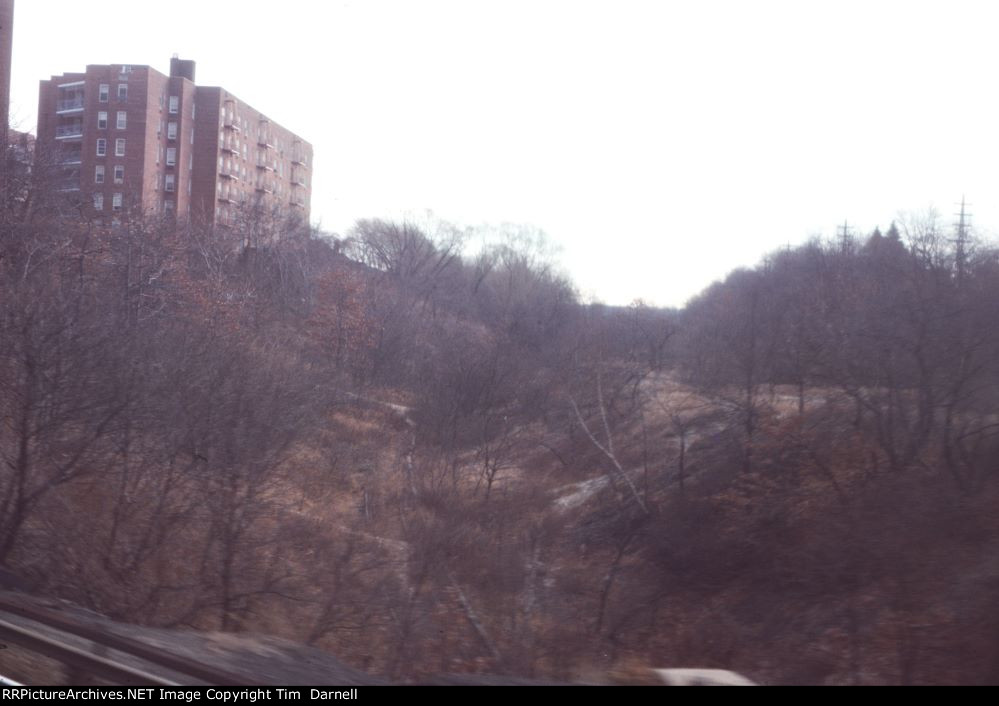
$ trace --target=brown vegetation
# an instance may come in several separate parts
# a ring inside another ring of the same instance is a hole
[[[253,247],[238,229],[209,231],[131,217],[112,226],[82,218],[49,190],[40,173],[6,193],[0,218],[0,559],[38,587],[119,620],[148,625],[267,633],[326,648],[354,666],[401,680],[455,672],[489,672],[550,679],[632,674],[638,665],[719,667],[773,683],[981,683],[999,679],[995,500],[999,434],[999,268],[994,250],[962,240],[958,248],[930,221],[860,243],[814,244],[781,253],[708,289],[683,311],[583,306],[538,243],[519,235],[463,256],[464,233],[446,224],[434,231],[378,221],[361,222],[344,242],[281,226]]]

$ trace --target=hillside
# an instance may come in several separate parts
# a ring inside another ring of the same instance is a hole
[[[136,219],[105,230],[44,208],[31,213],[7,204],[0,239],[0,559],[41,594],[63,597],[116,621],[152,627],[264,634],[324,649],[352,667],[400,682],[451,673],[489,673],[541,679],[626,682],[643,667],[713,667],[736,670],[761,683],[989,683],[999,678],[997,530],[995,472],[999,454],[999,260],[989,243],[953,242],[936,224],[906,224],[857,242],[809,245],[779,253],[710,287],[681,311],[584,305],[541,243],[514,237],[466,255],[463,232],[441,223],[432,234],[406,224],[365,221],[339,241],[277,225],[264,247],[244,248],[239,232],[204,232]]]

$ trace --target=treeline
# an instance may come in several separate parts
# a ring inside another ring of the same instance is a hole
[[[355,335],[357,301],[333,298],[323,285],[338,265],[329,247],[305,231],[288,231],[279,248],[243,249],[238,234],[204,232],[126,216],[112,228],[43,204],[62,197],[37,189],[5,203],[0,238],[0,427],[0,561],[16,566],[43,591],[57,593],[118,618],[161,624],[218,624],[228,629],[254,595],[276,590],[283,575],[277,561],[278,528],[267,528],[272,510],[265,498],[285,472],[289,453],[328,403],[330,341],[323,322],[331,315]]]
[[[816,390],[836,390],[853,405],[854,424],[867,430],[878,446],[878,460],[895,473],[926,465],[948,474],[962,491],[975,492],[993,475],[999,440],[995,414],[999,404],[999,256],[994,246],[941,227],[932,215],[857,241],[816,242],[772,254],[758,268],[736,272],[695,298],[684,311],[679,360],[690,380],[706,389],[723,390],[742,410],[748,446],[753,439],[757,399],[768,385],[793,386],[800,412]]]
[[[573,289],[532,243],[514,239],[491,245],[473,257],[461,257],[462,235],[448,225],[432,236],[408,226],[374,221],[360,224],[344,243],[263,213],[234,228],[204,229],[122,212],[113,224],[91,220],[38,171],[11,170],[5,173],[0,235],[0,559],[44,593],[60,595],[115,618],[153,625],[272,631],[309,642],[331,640],[359,664],[401,676],[427,667],[408,658],[424,652],[440,590],[456,590],[459,579],[437,573],[452,540],[426,511],[465,486],[467,450],[481,445],[475,485],[488,491],[507,458],[518,421],[536,418],[556,361],[551,344],[577,314]],[[394,438],[388,429],[361,443],[350,421],[364,415],[356,400],[383,393],[412,407],[417,431]],[[387,447],[406,482],[372,480],[357,494],[356,467],[363,444]],[[331,506],[357,503],[363,510],[337,514],[318,506],[317,498],[328,498]]]
[[[999,250],[963,230],[955,231],[929,216],[896,224],[862,238],[810,243],[772,253],[754,268],[736,271],[692,300],[679,315],[669,352],[674,374],[707,403],[690,404],[689,395],[650,395],[630,413],[631,423],[653,428],[673,427],[673,444],[658,442],[646,432],[632,437],[645,455],[660,459],[659,490],[650,490],[650,517],[640,530],[620,519],[612,531],[627,551],[642,557],[620,581],[620,589],[634,597],[658,585],[648,605],[680,607],[687,617],[710,611],[694,630],[664,641],[670,651],[685,649],[718,666],[738,664],[751,673],[770,672],[775,680],[794,683],[995,683],[999,658],[992,585],[998,574],[986,556],[997,544],[992,514],[999,463]],[[649,407],[666,412],[651,426]],[[685,457],[683,441],[693,434],[697,439]]]

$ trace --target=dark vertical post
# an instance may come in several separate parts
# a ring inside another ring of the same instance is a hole
[[[9,124],[9,105],[12,51],[14,0],[0,0],[0,149],[5,150],[7,145]]]

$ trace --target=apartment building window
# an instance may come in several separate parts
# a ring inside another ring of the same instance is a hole
[[[108,112],[102,111],[98,112],[98,116],[97,125],[98,129],[103,130],[107,128],[108,120]]]
[[[106,156],[107,150],[107,140],[104,138],[98,138],[96,145],[96,154],[98,157],[102,157]]]
[[[119,102],[127,101],[128,91],[128,84],[118,84],[117,94]]]
[[[118,130],[122,130],[126,129],[127,125],[127,111],[117,111],[117,119],[116,126]]]
[[[178,124],[175,122],[169,122],[167,126],[167,138],[170,140],[175,140],[177,136]]]
[[[114,184],[123,184],[124,178],[124,165],[116,165],[114,168]]]
[[[169,96],[169,113],[173,114],[177,114],[179,110],[179,96]]]
[[[176,154],[177,150],[173,147],[169,147],[166,151],[166,166],[174,166],[176,163]]]
[[[105,169],[104,165],[96,165],[95,170],[95,178],[94,180],[95,184],[103,184],[105,180]]]
[[[192,128],[190,132],[190,144],[194,145],[195,137],[195,132],[193,128]]]
[[[175,175],[171,174],[165,174],[164,190],[167,192],[175,192]]]
[[[102,193],[95,193],[93,196],[93,201],[94,209],[98,211],[102,211],[104,203],[104,197]]]
[[[122,207],[122,193],[114,193],[112,199],[112,211],[121,211]]]
[[[191,113],[192,120],[196,119],[196,104],[192,104],[192,115]]]
[[[118,138],[115,142],[115,155],[120,157],[125,156],[125,150],[126,140],[123,138]]]
[[[110,85],[108,84],[99,84],[99,103],[108,103],[109,99]]]

